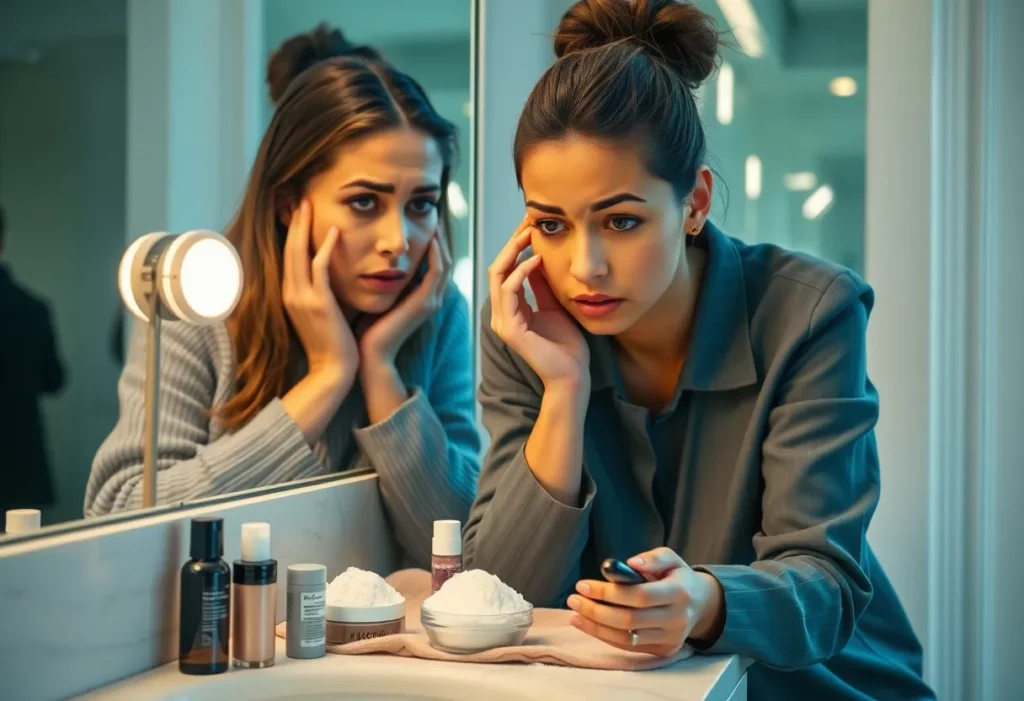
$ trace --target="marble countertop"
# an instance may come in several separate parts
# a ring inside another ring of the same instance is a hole
[[[77,698],[87,701],[118,699],[150,699],[154,701],[203,701],[221,698],[245,698],[251,701],[278,698],[284,694],[293,699],[359,698],[361,690],[377,699],[400,698],[414,699],[409,690],[429,698],[445,699],[484,698],[493,701],[545,698],[573,701],[630,700],[743,701],[745,694],[732,695],[743,678],[744,666],[736,656],[695,656],[664,669],[641,672],[583,670],[541,665],[503,664],[496,665],[430,661],[381,655],[351,656],[328,654],[316,660],[296,660],[286,657],[283,640],[279,640],[275,666],[261,670],[230,670],[224,674],[206,677],[187,676],[178,672],[176,661]]]

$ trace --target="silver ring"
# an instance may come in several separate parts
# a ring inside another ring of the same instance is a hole
[[[636,631],[630,630],[631,640],[631,647],[637,647],[639,640],[639,636]]]

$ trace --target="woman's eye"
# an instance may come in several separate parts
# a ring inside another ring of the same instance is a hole
[[[638,226],[642,222],[639,218],[631,216],[614,216],[609,219],[608,223],[611,229],[618,231],[628,231]]]
[[[540,220],[536,222],[535,226],[542,234],[550,236],[560,233],[565,229],[563,222],[556,220]]]
[[[372,195],[361,195],[348,199],[347,204],[355,211],[361,213],[373,212],[377,205],[377,198]]]
[[[437,207],[437,203],[433,200],[428,198],[411,201],[408,205],[409,210],[415,215],[422,216],[428,215]]]

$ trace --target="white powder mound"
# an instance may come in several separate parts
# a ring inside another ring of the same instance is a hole
[[[327,588],[326,597],[328,605],[355,608],[366,608],[393,605],[404,601],[403,597],[381,577],[375,573],[357,568],[350,567],[331,581]]]
[[[496,576],[482,570],[469,570],[455,575],[446,581],[436,593],[424,601],[423,607],[438,613],[469,615],[489,615],[514,613],[526,610],[531,606],[519,593],[504,583]]]

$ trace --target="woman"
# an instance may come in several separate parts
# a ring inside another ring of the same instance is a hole
[[[865,373],[865,329],[873,292],[850,271],[768,245],[749,246],[727,237],[708,220],[714,186],[693,91],[715,68],[718,39],[710,19],[693,6],[667,0],[580,0],[564,16],[554,39],[557,61],[542,77],[525,104],[513,146],[518,177],[526,200],[527,216],[489,270],[490,304],[484,311],[480,400],[492,442],[465,534],[467,563],[495,573],[538,605],[569,605],[578,629],[616,646],[669,657],[686,642],[703,651],[744,655],[758,662],[750,671],[752,698],[876,699],[932,697],[921,678],[921,648],[864,535],[878,499],[879,469],[873,430],[878,414],[878,398]],[[649,580],[635,587],[599,581],[599,563],[608,556],[626,560]],[[523,295],[527,279],[537,302],[533,310]],[[532,244],[534,254],[517,264],[519,254]]]
[[[450,259],[445,239],[446,191],[454,156],[455,128],[437,113],[418,84],[381,60],[367,47],[350,47],[339,32],[321,28],[285,43],[271,59],[268,74],[276,109],[257,155],[240,208],[227,232],[243,262],[245,286],[238,308],[226,324],[208,327],[167,324],[163,335],[157,495],[163,504],[359,467],[372,467],[379,473],[382,497],[399,542],[419,565],[429,563],[432,519],[466,517],[475,487],[479,445],[474,419],[468,307],[448,278]],[[141,506],[144,335],[137,332],[119,388],[120,420],[95,457],[85,499],[87,516]]]

